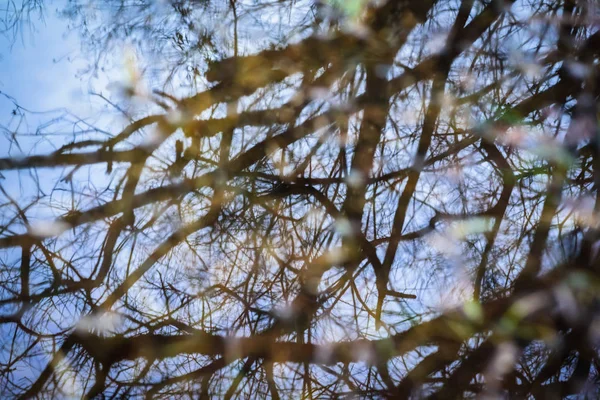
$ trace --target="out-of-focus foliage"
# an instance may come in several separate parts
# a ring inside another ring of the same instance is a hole
[[[600,46],[600,10],[592,0],[390,0],[386,1],[220,0],[72,0],[58,11],[82,37],[92,76],[119,63],[114,54],[125,53],[124,74],[114,106],[128,118],[123,129],[95,127],[68,114],[31,132],[24,127],[27,111],[15,104],[14,116],[2,130],[9,145],[0,161],[0,393],[2,398],[432,398],[561,398],[580,394],[599,397],[600,149],[597,126]],[[15,26],[15,14],[6,15],[5,26]]]

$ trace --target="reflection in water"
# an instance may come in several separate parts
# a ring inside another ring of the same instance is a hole
[[[0,332],[0,377],[2,398],[176,398],[185,397],[266,398],[461,398],[465,397],[560,398],[579,393],[598,398],[598,221],[600,177],[597,116],[599,39],[595,2],[566,0],[338,1],[139,0],[73,1],[57,5],[59,17],[80,37],[83,79],[111,82],[106,90],[93,87],[87,97],[102,105],[95,118],[76,117],[74,113],[36,114],[5,94],[14,111],[1,126],[6,148],[0,161],[0,249]],[[41,2],[10,2],[2,21],[9,36],[36,24]]]

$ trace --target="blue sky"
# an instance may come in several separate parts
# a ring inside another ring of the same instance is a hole
[[[30,23],[22,25],[16,37],[10,33],[0,35],[0,120],[0,127],[14,128],[17,122],[12,113],[15,107],[5,95],[12,96],[21,107],[37,113],[25,113],[27,123],[19,127],[19,139],[24,145],[21,150],[14,147],[8,148],[5,136],[0,134],[0,157],[24,155],[19,153],[31,153],[42,154],[53,150],[65,141],[72,141],[73,123],[79,118],[84,118],[88,124],[103,128],[115,121],[105,111],[108,106],[101,98],[89,95],[93,92],[100,93],[111,98],[109,78],[118,76],[108,72],[95,76],[85,71],[90,66],[85,53],[83,52],[77,29],[70,28],[68,19],[57,14],[63,7],[63,1],[51,1],[45,3],[41,18],[39,13],[33,13]],[[63,120],[54,122],[47,128],[46,133],[66,133],[65,137],[47,135],[50,139],[37,137],[29,139],[24,133],[31,132],[60,116],[64,117],[67,110],[72,114]]]
[[[84,93],[87,89],[87,82],[77,77],[78,71],[86,66],[84,60],[78,57],[80,45],[76,35],[67,31],[67,21],[56,16],[56,5],[44,9],[43,20],[37,14],[32,17],[31,25],[23,27],[16,38],[6,35],[0,36],[0,90],[16,98],[23,107],[38,111],[43,111],[63,107],[87,112]],[[3,120],[7,117],[6,101],[1,104]]]

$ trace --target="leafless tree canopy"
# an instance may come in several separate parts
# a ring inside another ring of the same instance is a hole
[[[26,123],[30,113],[15,101],[11,119],[2,127],[4,156],[0,164],[0,398],[316,398],[503,398],[546,399],[600,395],[600,256],[600,144],[597,121],[600,86],[600,9],[594,0],[390,0],[386,1],[236,0],[78,0],[58,10],[82,37],[92,76],[112,61],[113,50],[124,46],[140,57],[129,64],[129,80],[118,88],[122,99],[115,103],[98,93],[124,116],[124,126],[78,119],[66,112],[38,128]],[[3,21],[4,30],[17,29],[18,19],[42,5],[24,1],[20,12],[16,1]]]

